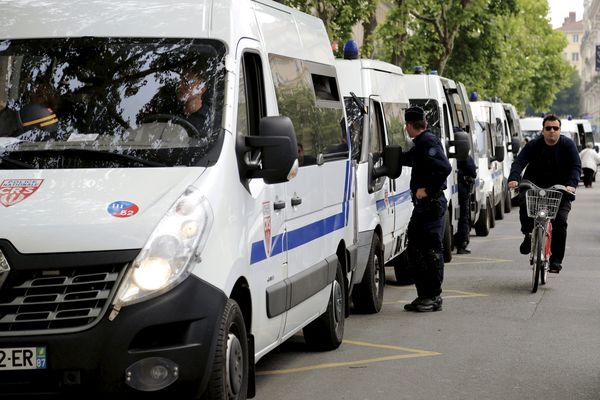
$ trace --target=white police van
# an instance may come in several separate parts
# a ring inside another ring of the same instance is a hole
[[[478,236],[487,236],[491,228],[495,227],[495,209],[502,205],[501,200],[504,194],[503,190],[504,172],[502,163],[505,157],[505,149],[503,144],[494,133],[493,121],[495,121],[492,104],[487,101],[472,101],[470,105],[475,122],[473,131],[474,153],[476,157],[475,162],[478,168],[478,176],[475,184],[480,188],[482,209],[474,225],[475,231]]]
[[[539,117],[526,117],[519,120],[522,133],[524,141],[528,141],[540,135],[541,135],[543,122],[543,118]]]
[[[352,145],[352,158],[356,165],[357,225],[359,242],[357,268],[354,278],[355,285],[352,292],[353,306],[367,312],[378,312],[382,307],[385,278],[384,264],[393,260],[397,279],[402,279],[406,269],[404,253],[406,246],[406,233],[412,210],[410,187],[410,167],[400,167],[399,156],[390,158],[390,145],[395,145],[406,151],[413,144],[405,131],[404,112],[409,102],[405,92],[402,68],[380,61],[363,59],[359,60],[335,60],[342,93],[344,97]],[[391,171],[395,165],[398,171]]]
[[[333,54],[322,21],[271,1],[109,1],[81,2],[16,0],[3,4],[0,16],[0,320],[0,394],[66,394],[166,398],[243,399],[254,396],[254,362],[303,328],[307,344],[319,349],[335,349],[342,341],[349,285],[356,262],[355,196],[343,101],[339,93]]]
[[[509,103],[502,103],[505,113],[507,125],[506,149],[505,156],[511,166],[513,161],[517,156],[524,142],[523,135],[521,129],[519,117],[516,107]],[[510,213],[512,205],[518,205],[518,191],[515,189],[509,189],[506,184],[504,207],[504,213]],[[508,172],[510,173],[510,168]],[[508,180],[508,175],[506,177]]]
[[[461,141],[465,135],[456,135],[455,131],[466,132],[470,129],[469,125],[471,120],[468,104],[464,103],[464,96],[459,93],[455,82],[434,74],[405,74],[406,90],[410,101],[410,105],[422,107],[425,111],[428,124],[432,131],[441,141],[447,153],[452,169],[447,179],[447,188],[444,193],[448,203],[448,210],[446,217],[443,242],[444,248],[444,262],[450,262],[452,258],[453,240],[453,235],[459,215],[456,153],[454,148],[455,136],[460,136]]]

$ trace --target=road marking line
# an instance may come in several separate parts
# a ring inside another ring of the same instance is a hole
[[[486,294],[456,290],[450,290],[444,289],[442,293],[456,293],[456,295],[442,295],[443,299],[459,299],[481,297],[488,297],[488,295]],[[396,300],[398,301],[384,302],[383,305],[398,304],[407,304],[411,302],[407,300]],[[399,287],[389,286],[398,289],[410,290],[414,290],[414,286],[412,287]]]
[[[495,258],[477,257],[472,256],[456,255],[455,258],[459,259],[470,260],[474,261],[462,261],[456,262],[454,261],[449,263],[445,265],[456,265],[479,264],[499,263],[506,262],[512,262],[515,260],[499,259]]]
[[[372,358],[360,360],[343,362],[318,364],[302,367],[277,370],[257,371],[255,375],[261,376],[284,375],[294,373],[318,370],[361,365],[413,358],[427,357],[440,355],[443,353],[408,348],[396,346],[382,345],[364,342],[348,340],[343,340],[344,344],[352,345],[360,347],[369,347],[388,350],[411,352],[413,354],[405,354]]]
[[[501,236],[491,239],[477,239],[472,243],[491,242],[506,240],[515,240],[519,239],[522,240],[523,236]]]

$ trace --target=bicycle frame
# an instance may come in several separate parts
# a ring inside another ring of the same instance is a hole
[[[537,284],[538,280],[543,286],[546,282],[549,266],[549,262],[551,254],[552,230],[552,222],[550,218],[538,216],[534,220],[534,226],[531,238],[532,243],[530,257],[530,264],[533,269],[533,282],[533,292],[537,291]],[[538,266],[538,258],[540,266]]]

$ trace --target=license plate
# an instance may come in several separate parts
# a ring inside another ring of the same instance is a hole
[[[21,370],[42,369],[46,369],[46,347],[30,347],[26,348],[0,348],[0,371],[5,370]]]

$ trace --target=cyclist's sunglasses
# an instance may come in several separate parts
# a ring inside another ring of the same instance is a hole
[[[556,131],[560,130],[560,127],[558,126],[545,126],[544,129],[545,131],[549,131],[553,130]]]

